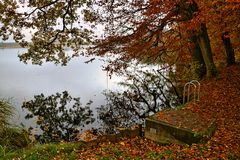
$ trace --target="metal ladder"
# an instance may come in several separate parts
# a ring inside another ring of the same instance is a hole
[[[197,101],[201,100],[200,99],[200,88],[201,84],[196,80],[191,80],[193,81],[188,82],[184,85],[183,96],[183,104],[184,104],[190,101],[190,89],[192,88],[194,89],[193,98],[194,104],[196,101],[196,93],[197,95]],[[186,90],[187,92],[187,100],[185,103]]]

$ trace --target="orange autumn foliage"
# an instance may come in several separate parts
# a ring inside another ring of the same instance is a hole
[[[187,66],[192,60],[192,54],[191,52],[192,44],[189,40],[190,34],[188,33],[193,33],[197,35],[201,28],[201,24],[207,24],[208,34],[210,38],[214,59],[218,62],[225,62],[226,57],[222,41],[221,40],[221,35],[226,31],[230,33],[231,39],[235,37],[233,45],[235,50],[239,50],[239,38],[236,38],[239,33],[239,11],[240,5],[238,1],[230,1],[212,0],[205,1],[201,0],[197,1],[191,0],[177,0],[179,1],[168,0],[164,1],[160,0],[151,0],[147,1],[137,1],[122,3],[118,2],[102,4],[100,5],[106,9],[106,14],[101,17],[103,20],[107,20],[111,19],[110,23],[106,22],[106,38],[99,40],[95,48],[91,50],[91,54],[104,55],[110,53],[113,55],[117,55],[117,59],[111,61],[107,69],[113,69],[113,72],[126,66],[126,62],[136,59],[140,61],[154,63],[176,63],[176,60]],[[191,8],[193,3],[197,3],[198,9],[194,8]]]

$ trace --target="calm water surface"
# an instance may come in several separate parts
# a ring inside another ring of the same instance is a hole
[[[11,98],[11,103],[15,106],[16,110],[16,115],[14,119],[14,123],[18,124],[22,123],[27,126],[28,126],[34,123],[33,121],[26,121],[24,118],[24,113],[21,108],[21,105],[24,100],[29,100],[33,99],[33,96],[42,93],[46,96],[67,90],[71,96],[76,97],[81,97],[82,103],[85,104],[90,99],[94,101],[93,106],[92,104],[93,109],[101,105],[106,103],[104,98],[101,94],[102,91],[106,89],[111,89],[117,86],[117,77],[107,81],[106,71],[102,71],[101,65],[103,65],[103,61],[95,61],[92,63],[86,64],[83,62],[90,58],[81,57],[74,59],[66,66],[57,66],[51,63],[46,63],[41,66],[34,65],[28,64],[27,65],[19,61],[18,54],[24,52],[24,49],[18,49],[0,49],[0,98]]]

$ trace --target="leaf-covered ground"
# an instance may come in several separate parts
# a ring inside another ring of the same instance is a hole
[[[218,77],[210,80],[205,80],[201,81],[201,91],[200,100],[197,104],[189,103],[186,107],[190,110],[198,113],[204,117],[207,122],[210,119],[215,118],[217,122],[217,130],[207,144],[194,144],[190,146],[182,146],[171,144],[173,145],[162,146],[147,139],[138,137],[130,139],[123,139],[122,141],[115,143],[103,143],[93,147],[76,151],[78,159],[240,159],[240,65],[234,65],[236,66],[229,67],[220,72]]]
[[[153,118],[162,122],[170,124],[178,128],[181,128],[186,129],[195,133],[203,131],[210,127],[213,122],[214,122],[214,118],[205,119],[201,114],[195,113],[194,113],[190,107],[183,107],[185,108],[177,109],[166,110],[156,113]]]
[[[164,146],[142,137],[126,138],[114,143],[106,142],[86,147],[86,144],[81,142],[73,143],[48,144],[36,146],[13,152],[6,153],[5,148],[0,146],[0,160],[17,159],[54,159],[58,160],[67,159],[96,160],[94,159],[103,160],[115,160],[113,159],[122,160],[141,160],[164,159],[173,160],[177,159],[182,160],[186,159],[187,160],[191,159],[198,160],[204,159],[215,160],[226,160],[224,159],[236,160],[240,159],[240,64],[223,69],[218,77],[208,80],[201,81],[201,90],[200,101],[196,104],[190,103],[185,106],[184,110],[190,110],[202,116],[204,120],[201,125],[213,118],[216,118],[217,128],[214,134],[206,144],[194,144],[189,146],[187,145],[183,146],[174,144]],[[177,118],[183,117],[187,111]],[[195,125],[195,121],[188,124],[191,125]],[[171,122],[173,123],[178,121],[178,119]],[[164,118],[168,121],[168,116]]]
[[[0,159],[57,159],[70,159],[93,160],[97,159],[102,160],[127,160],[125,159],[134,160],[138,160],[142,159],[146,160],[159,159],[164,159],[173,160],[177,159],[181,160],[185,159],[187,160],[192,159],[196,160],[207,159],[211,160],[240,159],[240,65],[236,65],[222,70],[218,77],[208,80],[201,81],[201,91],[200,100],[197,104],[191,103],[187,104],[184,109],[183,115],[177,116],[177,118],[184,117],[188,110],[197,113],[204,118],[204,122],[200,123],[203,125],[213,118],[216,119],[217,128],[214,134],[206,144],[194,144],[189,146],[187,145],[183,146],[174,144],[164,146],[142,137],[126,138],[114,143],[108,142],[99,143],[99,144],[86,147],[84,143],[69,143],[51,144],[36,146],[32,148],[28,149],[27,148],[15,153],[6,154],[4,148],[0,146]],[[190,119],[193,121],[187,125],[194,126],[195,124],[194,119]],[[163,117],[164,120],[173,120],[168,117]],[[175,123],[179,121],[179,119],[175,119],[175,121],[171,121],[171,123]],[[199,118],[195,117],[195,121]]]

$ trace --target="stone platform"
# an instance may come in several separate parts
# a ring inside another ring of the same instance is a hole
[[[146,119],[145,137],[147,138],[163,144],[175,143],[178,144],[190,144],[194,143],[205,142],[211,137],[214,132],[216,128],[216,123],[214,119],[208,120],[205,119],[197,113],[195,113],[189,110],[182,109],[180,110],[167,110],[159,112],[147,118]]]

